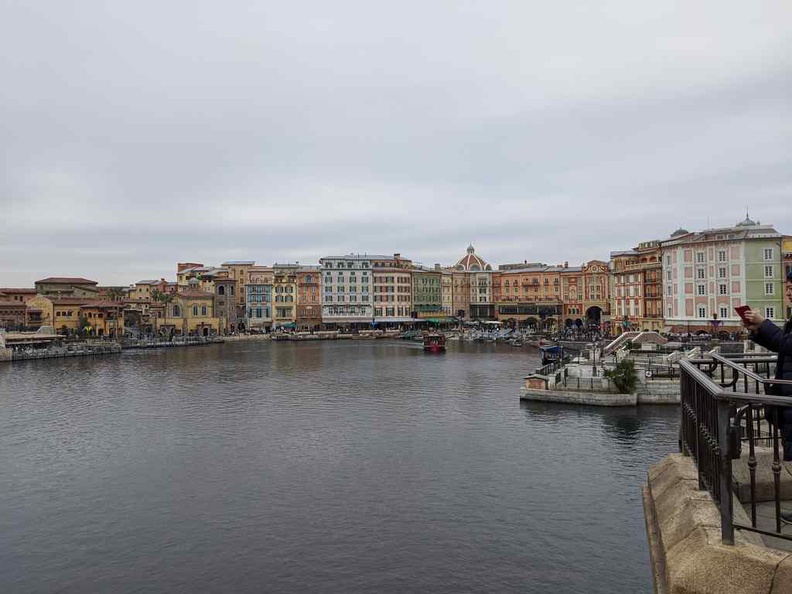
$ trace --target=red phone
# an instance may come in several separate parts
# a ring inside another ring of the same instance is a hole
[[[750,310],[750,307],[746,305],[742,305],[742,306],[735,307],[735,310],[741,319],[745,322],[746,322],[745,313]]]

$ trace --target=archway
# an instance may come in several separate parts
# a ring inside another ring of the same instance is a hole
[[[209,329],[208,327],[204,327],[203,330],[203,335],[204,337],[208,337],[209,335]]]
[[[603,310],[598,306],[591,306],[586,311],[586,325],[596,325],[598,328],[602,319]]]

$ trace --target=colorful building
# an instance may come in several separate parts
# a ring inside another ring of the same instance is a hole
[[[438,263],[433,269],[414,267],[412,271],[413,293],[412,299],[415,316],[418,320],[425,319],[437,323],[455,321],[456,317],[452,317],[444,307],[443,296],[443,273]],[[450,275],[445,275],[450,279]]]
[[[413,310],[412,261],[397,253],[392,256],[376,255],[369,256],[371,261],[373,284],[373,321],[381,328],[392,328],[407,323],[411,323]]]
[[[319,266],[300,266],[297,270],[297,329],[304,332],[320,330],[322,322],[321,313],[322,309],[320,287],[321,289],[321,272]]]
[[[255,331],[268,332],[272,330],[273,319],[272,304],[274,275],[272,268],[263,266],[249,266],[247,270],[248,277],[245,286],[245,316],[246,322],[239,326],[241,331],[246,329]]]
[[[673,233],[669,239],[661,241],[665,328],[673,332],[742,332],[742,323],[733,308],[742,305],[748,305],[776,323],[783,322],[782,236],[770,225],[762,225],[746,216],[744,220],[731,227],[692,232],[681,229]]]
[[[372,260],[370,256],[350,254],[345,256],[329,256],[320,259],[322,296],[322,323],[332,328],[356,328],[369,327],[374,320]]]
[[[476,254],[473,246],[469,245],[466,251],[466,255],[459,259],[453,267],[453,278],[454,308],[457,314],[461,317],[473,320],[493,320],[495,316],[495,307],[492,294],[492,266]]]
[[[297,271],[299,267],[297,264],[277,264],[273,265],[273,287],[272,291],[273,301],[273,329],[297,329],[297,298],[298,290]]]

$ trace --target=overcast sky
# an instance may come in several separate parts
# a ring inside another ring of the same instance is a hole
[[[174,278],[177,260],[218,264],[229,259],[313,263],[326,254],[399,252],[426,265],[455,263],[470,242],[492,264],[527,260],[576,264],[667,235],[680,226],[691,230],[730,225],[749,215],[792,234],[792,4],[789,0],[635,1],[411,1],[140,1],[0,0],[0,286],[28,286],[45,275],[85,276],[106,284],[128,284],[144,278]]]

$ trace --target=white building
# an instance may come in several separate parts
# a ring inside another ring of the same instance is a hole
[[[373,287],[372,256],[350,254],[345,256],[331,256],[320,259],[321,276],[322,318],[323,324],[333,324],[341,326],[348,326],[354,324],[371,324],[373,320]]]

